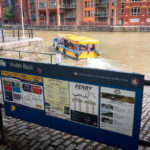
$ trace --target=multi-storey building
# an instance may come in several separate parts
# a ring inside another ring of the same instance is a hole
[[[118,0],[118,17],[116,21],[117,23],[117,25],[132,26],[139,25],[143,26],[141,25],[150,25],[150,0]]]
[[[24,24],[29,24],[30,23],[29,20],[28,3],[28,0],[22,0],[22,8],[23,14],[23,18]],[[22,21],[21,16],[21,6],[20,2],[21,2],[20,0],[15,0],[15,22],[21,24],[21,19]]]
[[[29,16],[30,24],[32,25],[36,25],[36,22],[38,14],[35,13],[37,12],[36,9],[37,7],[36,0],[28,0],[28,8],[29,14],[30,18]]]
[[[72,25],[77,25],[81,24],[82,20],[82,16],[81,11],[82,13],[82,1],[80,0],[37,0],[36,7],[36,21],[37,25]],[[31,10],[31,7],[30,8]]]
[[[146,25],[150,25],[150,0],[22,0],[23,4],[23,10],[24,22],[25,24],[40,25],[48,25],[46,26],[56,25],[60,26],[61,25],[92,25],[121,26],[132,26],[139,25],[141,26]],[[16,23],[21,23],[21,19],[20,0],[0,0],[0,20],[7,21],[3,16],[3,8],[7,6],[8,5],[12,5],[13,2],[15,2],[15,9],[16,17],[15,19]]]
[[[8,6],[7,0],[0,0],[0,24],[8,21],[7,20],[6,17],[5,19],[3,13],[3,9]]]

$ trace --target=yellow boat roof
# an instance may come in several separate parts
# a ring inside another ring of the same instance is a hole
[[[98,44],[99,42],[99,41],[88,37],[82,36],[78,36],[70,34],[65,34],[67,35],[59,35],[66,40],[68,40],[80,45],[83,44]]]

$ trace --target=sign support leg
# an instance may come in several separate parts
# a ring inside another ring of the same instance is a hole
[[[0,126],[1,138],[0,142],[1,144],[5,144],[4,130],[3,123],[2,110],[2,105],[0,103]]]

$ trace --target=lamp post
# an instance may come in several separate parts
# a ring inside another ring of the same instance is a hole
[[[22,1],[23,0],[20,0],[21,12],[21,16],[22,28],[23,38],[25,38],[24,27],[23,12]]]

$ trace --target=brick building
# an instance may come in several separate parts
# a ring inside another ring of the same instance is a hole
[[[48,25],[46,26],[56,25],[60,26],[61,25],[95,25],[118,26],[143,26],[150,25],[150,0],[22,0],[23,4],[23,8],[24,24],[41,25]],[[6,7],[8,3],[9,5],[13,3],[13,1],[15,2],[15,15],[16,13],[15,22],[17,23],[21,23],[20,0],[5,0],[0,0],[0,18],[3,18],[3,19],[0,19],[4,21],[2,10],[5,6]]]
[[[132,26],[138,25],[142,26],[145,25],[150,25],[150,0],[118,0],[118,17],[116,21],[117,25]]]
[[[29,19],[28,4],[28,0],[22,0],[23,14],[24,25],[25,24],[29,24],[30,23]],[[21,24],[21,9],[20,0],[15,0],[15,22]]]
[[[82,13],[81,15],[82,9],[82,1],[80,0],[39,0],[35,1],[33,0],[29,0],[29,6],[30,18],[33,18],[34,15],[34,20],[36,20],[36,23],[38,25],[75,25],[80,25],[82,21]],[[34,11],[33,9],[31,5],[34,5]],[[35,21],[32,20],[32,23],[35,23]]]
[[[7,0],[0,0],[0,24],[8,21],[7,20],[6,18],[4,18],[3,13],[3,9],[8,6]]]

